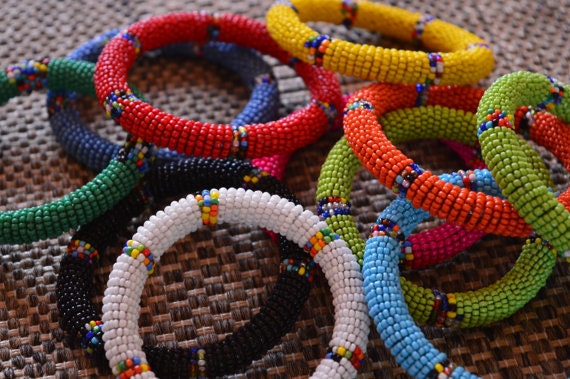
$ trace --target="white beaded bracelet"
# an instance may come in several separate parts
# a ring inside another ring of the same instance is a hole
[[[368,338],[370,321],[364,295],[362,275],[357,261],[343,240],[329,230],[325,221],[319,221],[319,217],[286,199],[264,192],[232,188],[204,191],[207,195],[191,195],[174,202],[150,218],[125,245],[111,272],[103,300],[103,325],[106,356],[114,374],[123,378],[155,378],[142,348],[143,342],[138,332],[139,305],[146,277],[152,273],[161,256],[173,243],[199,228],[204,223],[210,224],[240,222],[252,226],[263,227],[279,234],[296,243],[309,253],[321,268],[329,284],[334,306],[335,323],[326,356],[320,363],[313,374],[312,378],[355,378],[363,360]]]

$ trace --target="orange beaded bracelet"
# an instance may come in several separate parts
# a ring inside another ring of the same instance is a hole
[[[532,229],[518,214],[509,202],[500,198],[458,187],[444,181],[429,171],[423,169],[406,156],[389,141],[377,119],[387,112],[400,108],[411,107],[415,105],[420,94],[413,85],[406,86],[383,83],[375,83],[354,93],[345,110],[344,123],[345,136],[348,142],[364,166],[384,185],[411,201],[415,208],[422,208],[434,216],[467,228],[501,235],[527,237]],[[448,107],[465,107],[465,102],[479,101],[472,91],[481,91],[467,87],[456,87],[454,91],[438,91],[439,86],[430,86],[427,105],[440,105]],[[476,138],[477,127],[473,124],[473,137]]]

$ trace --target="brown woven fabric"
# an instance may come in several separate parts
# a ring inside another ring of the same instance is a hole
[[[278,275],[278,256],[276,247],[262,231],[239,225],[224,225],[210,229],[204,228],[176,243],[162,259],[155,274],[147,282],[143,295],[140,330],[146,343],[189,347],[219,339],[246,323],[264,301]],[[111,377],[109,368],[96,366],[60,327],[54,287],[60,260],[70,235],[66,234],[58,238],[25,245],[0,247],[0,377],[86,378],[91,377]],[[423,329],[429,339],[453,361],[486,378],[566,378],[570,376],[570,286],[569,265],[560,259],[551,277],[536,298],[511,318],[487,327],[464,330]],[[225,1],[199,0],[182,2],[174,0],[106,1],[4,0],[0,8],[0,60],[2,68],[29,58],[62,57],[82,43],[104,31],[167,12],[200,10],[241,13],[262,20],[272,1],[264,0]],[[570,82],[569,0],[519,1],[468,0],[460,2],[445,0],[432,4],[420,0],[390,1],[389,3],[458,24],[490,42],[496,57],[496,67],[491,76],[480,83],[484,87],[503,74],[518,70],[531,70],[551,75],[566,83]],[[0,211],[15,209],[46,203],[76,189],[95,175],[61,150],[48,126],[44,94],[36,93],[3,104],[0,122]],[[155,105],[177,115],[205,121],[226,122],[243,107],[249,94],[236,75],[197,60],[162,58],[141,60],[132,70],[131,79]],[[280,343],[239,378],[289,378],[309,375],[323,356],[334,325],[331,300],[324,275],[319,274],[303,311],[293,329]],[[451,291],[475,289],[499,279],[512,265],[520,250],[521,240],[488,236],[468,251],[435,268],[406,274],[413,281]],[[305,206],[314,211],[316,182],[326,154],[340,135],[337,131],[294,154],[283,179]],[[359,170],[354,184],[353,207],[362,234],[394,196],[363,170]],[[360,378],[406,378],[384,346],[372,327],[366,364],[361,368]],[[401,146],[416,161],[437,172],[461,168],[461,164],[438,142],[429,141]],[[304,104],[309,97],[301,81],[287,67],[275,66],[282,97],[282,115]],[[80,103],[85,123],[119,143],[125,134],[103,114],[93,99]],[[128,235],[107,250],[96,273],[93,299],[100,307],[106,280],[117,252]],[[317,24],[318,28],[352,40],[387,43],[374,34]],[[548,160],[556,182],[565,190],[569,177],[557,161]],[[364,84],[352,78],[342,78],[344,91],[353,91]]]

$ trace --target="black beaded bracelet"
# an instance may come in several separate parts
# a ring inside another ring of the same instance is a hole
[[[100,251],[110,244],[132,218],[141,213],[150,203],[150,199],[158,200],[211,187],[242,187],[270,192],[298,202],[290,191],[274,177],[246,162],[241,161],[204,158],[188,158],[167,162],[153,166],[145,178],[144,184],[135,189],[112,210],[79,229],[68,246],[66,256],[62,259],[56,288],[62,328],[70,334],[78,337],[88,356],[103,360],[102,327],[99,314],[90,299],[94,263],[98,260]],[[207,374],[212,377],[231,374],[241,371],[254,360],[261,358],[268,349],[272,348],[293,325],[309,293],[314,267],[313,261],[307,261],[305,252],[290,241],[280,237],[279,247],[281,254],[280,275],[266,303],[248,323],[221,341],[190,349],[178,349],[148,346],[144,348],[154,372],[162,378],[188,377],[204,374],[204,363],[207,357]]]

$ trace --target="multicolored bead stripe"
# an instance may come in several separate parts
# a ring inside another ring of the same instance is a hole
[[[202,221],[204,225],[214,226],[217,221],[219,201],[218,200],[219,194],[215,189],[211,192],[208,190],[203,190],[201,194],[196,195],[196,200],[201,210],[202,216],[201,214]]]
[[[123,254],[141,262],[146,268],[147,274],[150,275],[154,273],[155,261],[154,256],[149,249],[142,244],[134,240],[128,240],[122,250]],[[145,257],[140,259],[139,256]]]

